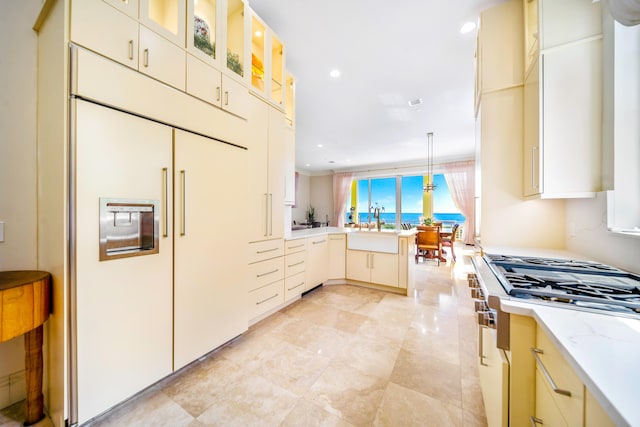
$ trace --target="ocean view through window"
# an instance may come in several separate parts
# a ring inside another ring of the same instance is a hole
[[[374,216],[374,209],[379,207],[381,227],[385,229],[396,229],[402,224],[419,225],[424,218],[429,217],[438,222],[464,224],[465,218],[454,204],[443,174],[435,174],[434,179],[436,189],[426,196],[423,190],[424,180],[423,175],[413,176],[401,176],[386,178],[376,178],[356,180],[352,188],[352,193],[347,202],[345,224],[374,225],[377,220]],[[425,201],[426,197],[431,199]]]

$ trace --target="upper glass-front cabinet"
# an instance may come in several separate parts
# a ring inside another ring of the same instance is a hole
[[[186,46],[185,44],[186,3],[182,0],[140,0],[140,19],[146,26],[182,47]]]
[[[245,8],[243,0],[227,0],[226,46],[227,50],[226,63],[226,68],[241,77],[244,76],[245,38]]]
[[[287,123],[293,128],[295,121],[295,77],[288,73],[286,73],[285,92],[285,115]]]
[[[284,74],[285,76],[284,67],[284,49],[283,45],[276,37],[272,35],[271,38],[271,86],[270,88],[271,100],[278,104],[282,105],[284,100]]]
[[[217,56],[216,48],[217,30],[217,9],[216,0],[189,0],[188,5],[188,13],[187,44],[189,50],[204,59],[211,60],[215,60]]]
[[[265,70],[266,48],[266,37],[265,33],[266,27],[256,16],[252,16],[251,25],[251,63],[252,67],[251,74],[251,86],[259,92],[263,94],[265,93]]]

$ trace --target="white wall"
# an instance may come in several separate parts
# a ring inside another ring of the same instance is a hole
[[[0,270],[37,269],[37,219],[36,126],[37,34],[32,29],[41,4],[39,0],[3,1],[0,6],[0,61],[0,112],[0,220],[5,222],[5,241],[0,243]],[[23,337],[17,337],[0,345],[0,408],[24,398],[24,380],[22,375],[14,375],[24,369],[24,352]],[[9,383],[3,381],[12,373]]]
[[[309,206],[310,202],[310,176],[300,173],[299,172],[298,177],[296,192],[296,207],[292,207],[292,220],[298,222],[296,223],[306,222],[306,212]]]
[[[315,220],[324,223],[328,220],[331,221],[333,216],[333,174],[328,175],[316,176],[310,177],[310,203],[315,209]]]

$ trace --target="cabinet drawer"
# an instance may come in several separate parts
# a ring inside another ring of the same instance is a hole
[[[297,274],[305,271],[305,264],[306,252],[299,252],[289,255],[285,255],[285,277],[289,277],[295,274]]]
[[[282,280],[284,277],[284,261],[283,257],[273,259],[260,262],[249,265],[249,290],[253,290],[278,280]]]
[[[185,91],[186,71],[186,54],[183,49],[177,46],[142,25],[140,27],[139,50],[139,71],[182,91]]]
[[[187,54],[186,71],[187,75],[186,86],[187,93],[213,105],[220,107],[222,98],[221,85],[221,73],[206,63],[198,59],[191,54]]]
[[[284,256],[284,243],[282,239],[277,239],[275,240],[271,240],[252,243],[249,243],[248,264],[253,263],[273,258]]]
[[[298,239],[294,240],[289,240],[285,242],[285,254],[289,254],[304,251],[307,249],[307,239]]]
[[[280,280],[249,292],[249,319],[252,319],[276,307],[284,302],[284,280]]]
[[[284,287],[285,297],[285,302],[301,294],[306,288],[305,274],[306,273],[302,272],[286,278]]]
[[[540,377],[550,388],[552,398],[566,421],[570,421],[571,424],[582,425],[583,416],[584,394],[584,385],[571,367],[545,333],[539,328],[537,329],[536,342],[536,349],[542,352],[535,352],[540,362],[536,364],[536,378]],[[546,370],[549,376],[553,381],[558,389],[569,392],[571,396],[552,391],[549,382],[545,377],[544,370]]]

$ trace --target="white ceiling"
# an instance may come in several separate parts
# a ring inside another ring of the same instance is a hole
[[[413,165],[424,164],[426,160],[426,133],[434,132],[434,162],[473,158],[475,127],[473,112],[475,32],[460,34],[460,27],[467,21],[476,22],[481,11],[505,0],[328,0],[312,1],[290,0],[249,0],[249,4],[285,43],[287,68],[296,78],[296,169],[309,174],[333,171],[377,169],[384,166]],[[336,79],[329,77],[329,71],[338,68],[342,75]],[[422,105],[409,107],[409,100],[422,98]]]

